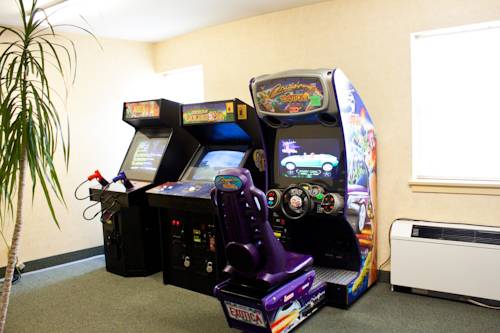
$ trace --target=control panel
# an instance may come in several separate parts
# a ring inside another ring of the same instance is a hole
[[[328,193],[322,185],[304,183],[302,184],[292,185],[283,190],[279,189],[271,189],[266,194],[267,204],[268,208],[278,213],[278,215],[283,215],[286,219],[297,220],[309,214],[322,214],[333,215],[342,214],[344,207],[344,201],[343,196],[338,193]]]
[[[151,190],[149,193],[160,194],[164,195],[182,197],[203,198],[207,199],[210,198],[210,192],[213,187],[213,183],[209,182],[182,181],[181,181],[176,182],[168,182],[158,186]]]
[[[287,248],[291,243],[289,230],[295,222],[295,220],[299,220],[308,215],[323,216],[335,216],[343,213],[344,207],[344,199],[341,194],[328,192],[323,186],[317,184],[301,183],[303,184],[292,185],[285,189],[270,189],[266,194],[266,203],[268,207],[272,212],[270,216],[270,221],[276,238]]]

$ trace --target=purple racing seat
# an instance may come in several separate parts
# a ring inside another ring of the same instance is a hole
[[[233,277],[250,282],[254,281],[258,284],[269,288],[296,276],[312,266],[313,260],[311,256],[286,251],[280,242],[275,237],[268,219],[268,212],[264,193],[254,186],[250,172],[243,168],[222,169],[215,178],[215,187],[212,191],[212,198],[218,210],[227,260],[227,265],[224,270]]]

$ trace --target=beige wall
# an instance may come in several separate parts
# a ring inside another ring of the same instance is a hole
[[[94,168],[98,168],[108,177],[117,172],[133,133],[133,129],[121,121],[122,101],[161,97],[161,90],[153,73],[196,64],[203,64],[205,72],[205,93],[207,100],[238,97],[250,102],[247,86],[251,76],[295,68],[340,67],[346,72],[361,93],[377,125],[379,148],[379,259],[385,259],[388,254],[387,232],[391,221],[399,216],[444,221],[465,222],[500,226],[500,198],[496,196],[411,193],[407,183],[411,174],[410,72],[409,33],[417,31],[500,19],[500,5],[499,0],[411,0],[338,0],[251,18],[201,30],[154,45],[143,43],[101,39],[104,50],[100,50],[92,40],[81,35],[70,35],[76,42],[79,53],[78,77],[68,102],[72,135],[72,155],[68,173],[62,173],[62,182],[69,208],[58,206],[57,211],[61,221],[61,231],[52,222],[41,194],[37,193],[33,206],[28,199],[22,238],[20,260],[27,261],[95,246],[102,245],[101,227],[98,221],[88,222],[81,219],[81,211],[89,203],[73,200],[73,190]],[[6,247],[0,247],[0,266],[5,265]]]
[[[377,127],[379,146],[379,207],[379,260],[385,259],[389,254],[388,231],[391,222],[398,217],[407,217],[443,221],[464,222],[500,226],[500,198],[496,196],[445,194],[413,193],[407,184],[411,176],[411,106],[410,83],[410,33],[419,31],[500,19],[500,2],[496,0],[337,0],[256,17],[205,29],[159,43],[154,46],[154,60],[156,71],[162,71],[197,64],[203,64],[205,73],[205,95],[207,100],[240,97],[249,103],[248,82],[252,76],[294,68],[340,67],[349,76],[363,97]]]
[[[96,246],[103,245],[101,225],[97,219],[89,223],[81,218],[81,212],[89,204],[88,200],[81,202],[73,199],[74,187],[82,181],[98,167],[107,178],[117,173],[134,132],[132,128],[121,121],[122,103],[127,100],[135,100],[160,97],[155,90],[158,86],[153,85],[156,79],[152,63],[152,48],[150,44],[106,39],[100,39],[103,50],[91,39],[82,35],[69,35],[75,41],[78,52],[78,74],[76,83],[71,90],[68,102],[68,108],[71,130],[71,144],[72,154],[67,174],[60,158],[57,163],[61,174],[62,185],[68,205],[67,209],[58,204],[57,211],[61,225],[60,231],[52,221],[41,192],[37,192],[33,206],[31,204],[30,185],[28,185],[26,196],[25,223],[21,241],[20,261],[27,261]],[[6,249],[3,245],[0,249],[0,267],[6,264]],[[85,194],[85,190],[81,190],[80,195]]]

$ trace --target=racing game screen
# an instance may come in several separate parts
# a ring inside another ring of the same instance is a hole
[[[244,157],[245,152],[228,150],[218,150],[214,151],[208,151],[199,161],[195,166],[190,166],[182,180],[207,181],[213,181],[218,172],[219,171],[226,168],[239,167]]]
[[[340,155],[339,140],[332,138],[281,138],[278,143],[277,160],[278,177],[282,177],[306,180],[309,179],[336,179],[338,175],[338,170]]]
[[[137,131],[133,140],[121,169],[126,173],[128,179],[148,181],[153,181],[169,140],[170,136],[169,134],[160,136],[149,137],[145,134]]]

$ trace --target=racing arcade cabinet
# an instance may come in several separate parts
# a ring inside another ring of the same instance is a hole
[[[263,131],[268,169],[267,174],[270,188],[265,195],[253,187],[251,178],[241,169],[221,170],[215,181],[214,200],[224,218],[222,222],[228,265],[225,270],[232,277],[216,286],[214,292],[221,302],[229,326],[249,332],[288,332],[325,304],[347,308],[377,280],[374,202],[376,195],[376,159],[374,127],[365,107],[357,92],[342,72],[336,70],[298,70],[257,77],[251,81],[251,90]],[[261,211],[262,200],[270,211]]]
[[[180,104],[159,98],[158,100],[124,103],[123,120],[134,127],[136,131],[125,158],[120,168],[120,173],[114,180],[122,180],[123,184],[115,182],[103,187],[90,187],[90,199],[101,203],[106,269],[110,272],[124,276],[144,276],[157,272],[161,269],[160,237],[157,210],[147,206],[145,191],[162,182],[177,179],[196,148],[198,143],[180,126]]]
[[[225,263],[223,251],[216,250],[220,244],[217,216],[210,199],[210,192],[214,186],[214,178],[219,170],[232,167],[244,167],[249,169],[261,187],[264,182],[264,166],[262,146],[257,116],[252,108],[239,99],[222,101],[182,105],[182,126],[199,141],[200,145],[177,182],[168,182],[148,191],[149,204],[160,208],[160,220],[163,249],[163,279],[165,284],[170,284],[207,294],[212,294],[213,288],[221,279],[221,271]]]

